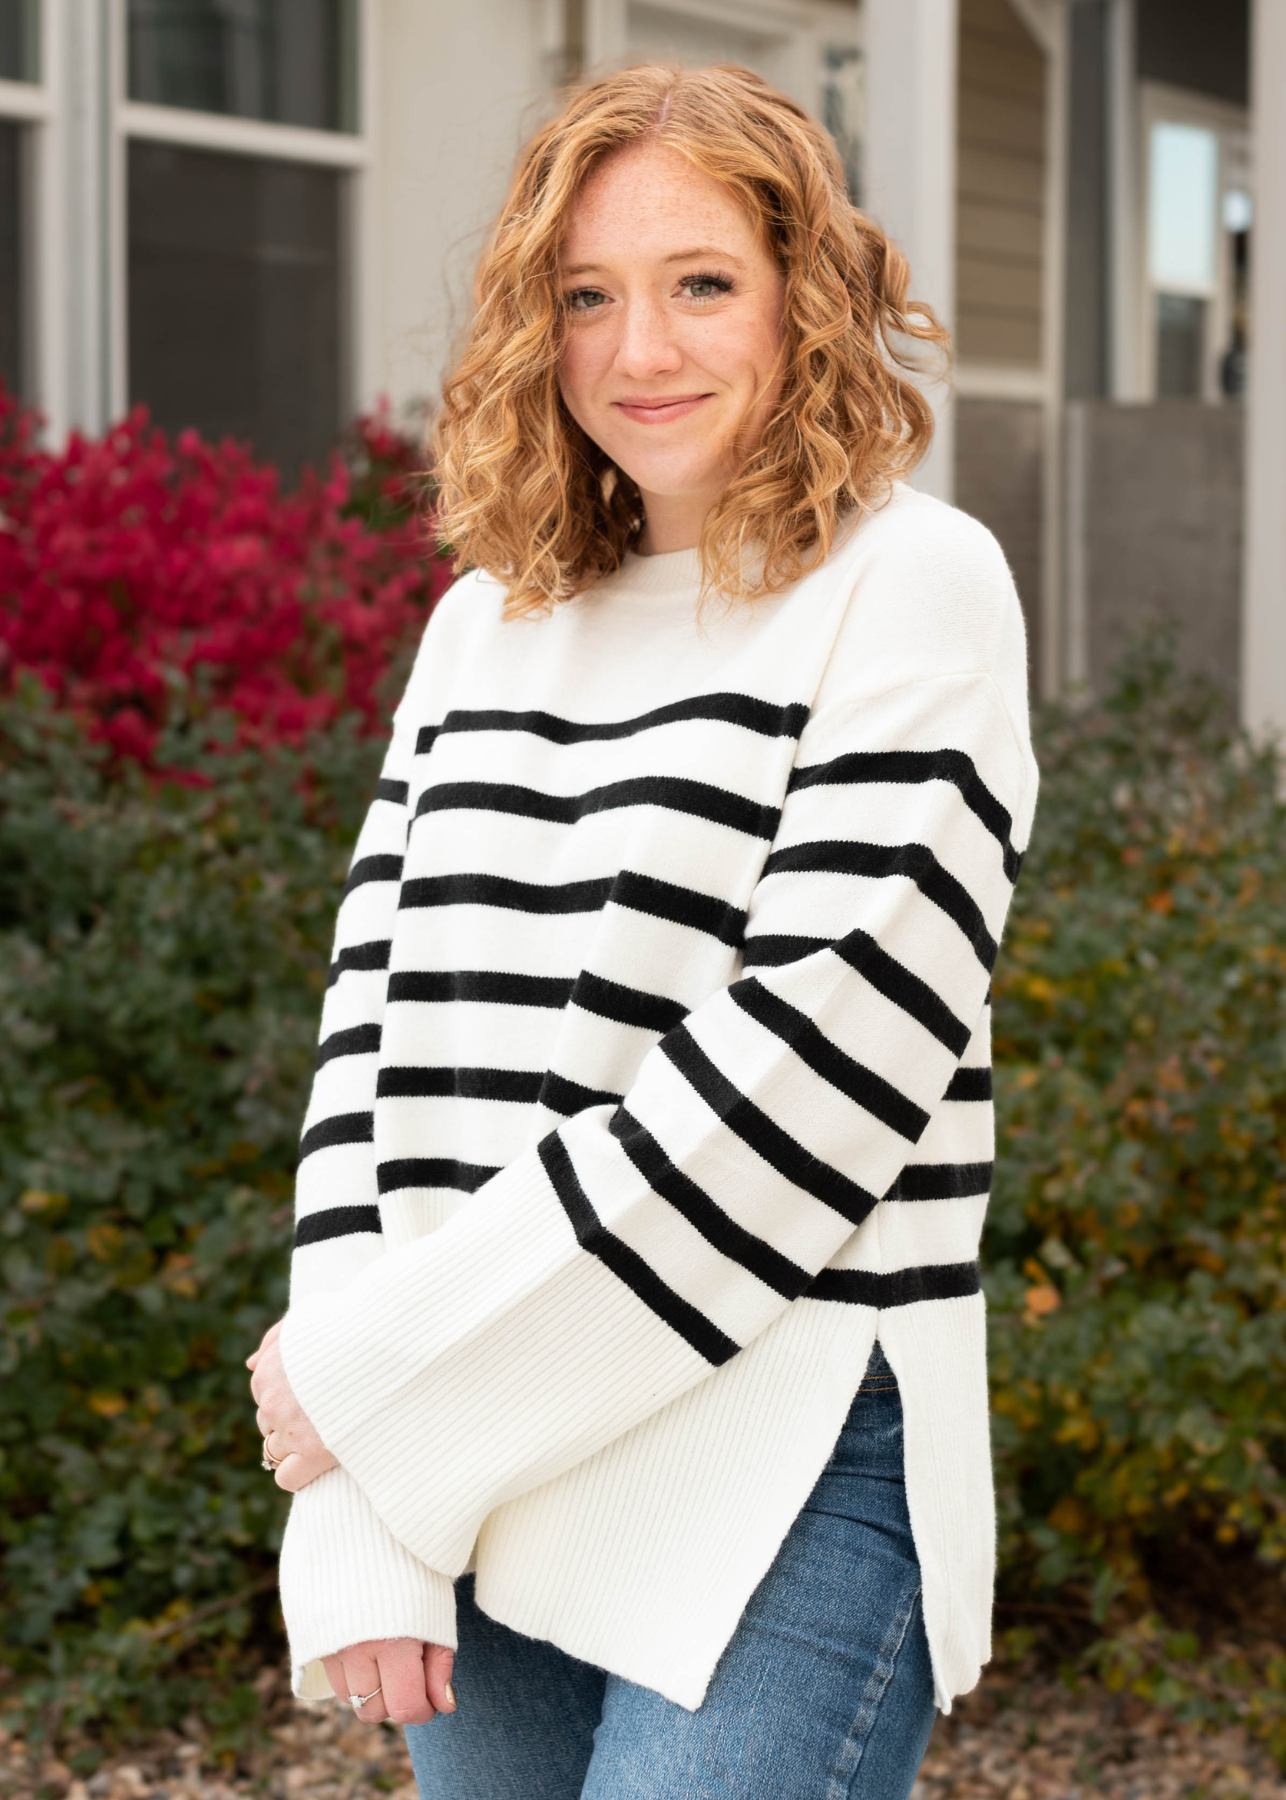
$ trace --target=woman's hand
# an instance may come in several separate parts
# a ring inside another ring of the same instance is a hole
[[[258,1405],[257,1420],[269,1456],[278,1462],[273,1476],[279,1488],[295,1493],[328,1470],[338,1466],[338,1461],[325,1446],[296,1399],[285,1372],[279,1346],[280,1321],[268,1329],[258,1350],[246,1360],[252,1372],[251,1392]],[[349,1688],[346,1692],[367,1691]]]
[[[451,1681],[454,1657],[452,1649],[407,1638],[365,1641],[324,1659],[325,1672],[335,1693],[345,1701],[351,1696],[373,1695],[355,1712],[360,1721],[375,1724],[387,1719],[400,1724],[427,1724],[439,1711],[449,1713],[457,1708]]]

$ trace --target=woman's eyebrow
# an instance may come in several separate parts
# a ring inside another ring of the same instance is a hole
[[[702,245],[672,253],[663,259],[667,264],[704,258],[712,258],[735,264],[740,267],[745,267],[743,260],[727,250],[714,245]]]
[[[744,260],[725,249],[715,246],[697,246],[668,254],[662,260],[664,265],[710,258],[744,268]],[[560,269],[560,278],[567,279],[603,272],[607,266],[589,261],[565,266]]]

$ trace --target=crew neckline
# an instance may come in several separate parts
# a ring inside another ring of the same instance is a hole
[[[580,596],[580,604],[607,617],[636,616],[654,621],[680,621],[696,619],[702,590],[702,572],[699,552],[695,549],[643,557],[628,551],[617,569]]]

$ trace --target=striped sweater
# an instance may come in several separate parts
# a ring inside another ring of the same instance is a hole
[[[751,604],[701,606],[696,552],[631,559],[598,588],[540,620],[504,621],[498,584],[466,575],[437,608],[412,674],[343,898],[297,1183],[297,1249],[282,1351],[291,1385],[340,1465],[295,1497],[282,1555],[282,1592],[299,1692],[329,1692],[316,1658],[364,1638],[405,1635],[454,1644],[453,1577],[474,1566],[479,1605],[500,1621],[695,1708],[747,1602],[827,1460],[878,1336],[902,1388],[908,1497],[939,1704],[972,1686],[988,1653],[994,1534],[978,1246],[992,1167],[989,977],[1035,803],[1021,614],[1000,550],[980,525],[903,486],[792,589]]]

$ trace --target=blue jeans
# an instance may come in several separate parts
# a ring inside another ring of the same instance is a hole
[[[460,1710],[406,1732],[422,1800],[907,1800],[935,1717],[933,1685],[920,1601],[920,1575],[909,1524],[903,1479],[902,1409],[896,1379],[877,1345],[830,1461],[750,1602],[696,1713],[488,1619],[474,1604],[471,1577],[458,1583],[460,1645],[455,1682]]]

